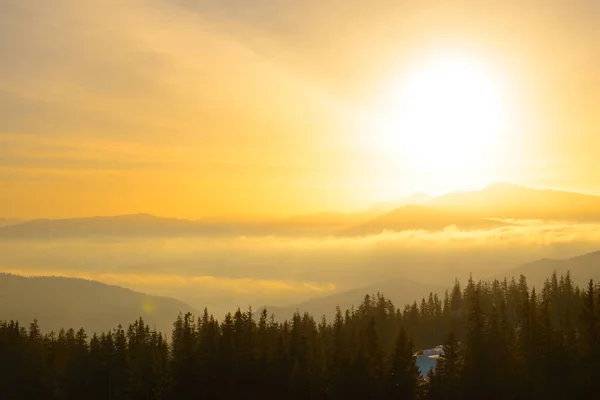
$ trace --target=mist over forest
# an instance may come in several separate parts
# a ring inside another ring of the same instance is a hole
[[[358,238],[325,237],[321,238],[252,237],[238,238],[130,238],[31,240],[0,241],[0,267],[2,271],[25,275],[48,275],[82,277],[150,294],[174,297],[200,309],[208,305],[218,316],[238,307],[288,306],[313,298],[384,283],[389,280],[407,280],[429,285],[446,287],[456,278],[465,279],[471,274],[482,279],[499,276],[526,263],[546,258],[565,259],[600,249],[600,226],[593,223],[585,224],[546,223],[534,221],[502,228],[465,232],[450,228],[436,232],[414,231],[382,234]],[[588,276],[579,276],[573,270],[574,278],[584,283]]]

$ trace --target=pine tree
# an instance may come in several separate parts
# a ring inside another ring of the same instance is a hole
[[[600,292],[591,280],[583,291],[572,284],[569,273],[559,279],[555,274],[547,280],[541,292],[529,288],[525,279],[475,283],[471,278],[462,296],[458,282],[443,302],[434,294],[404,307],[402,312],[382,295],[368,296],[358,309],[343,312],[338,308],[332,323],[323,318],[318,325],[310,314],[295,314],[291,321],[279,323],[264,310],[256,322],[251,311],[229,314],[219,323],[206,309],[198,320],[192,314],[180,315],[175,322],[170,342],[138,318],[124,331],[121,326],[110,332],[87,336],[86,331],[67,328],[45,334],[35,321],[27,327],[15,322],[0,322],[0,392],[4,398],[108,399],[229,398],[296,398],[327,399],[347,398],[462,399],[536,399],[593,398],[600,368]],[[429,384],[421,384],[414,354],[413,335],[419,335],[425,344],[447,334],[437,365],[428,375]],[[462,345],[449,330],[454,324],[463,332]]]
[[[179,315],[175,322],[172,336],[171,353],[172,395],[176,398],[180,398],[185,397],[187,393],[191,393],[195,391],[196,377],[196,373],[199,359],[197,351],[197,337],[194,318],[190,312],[184,315]]]
[[[463,366],[463,355],[458,342],[453,333],[450,333],[444,344],[434,372],[430,377],[430,390],[431,394],[430,398],[435,399],[453,400],[462,398],[462,393],[461,382]]]
[[[600,361],[598,358],[600,355],[600,327],[598,321],[598,313],[596,309],[596,292],[593,280],[590,280],[586,291],[583,296],[581,316],[580,344],[579,357],[582,359],[580,376],[582,393],[592,393],[597,382],[600,377]]]
[[[463,386],[464,390],[463,394],[465,399],[477,399],[486,389],[491,383],[491,376],[488,355],[486,332],[485,319],[480,304],[480,292],[474,285],[470,284],[472,288],[469,292],[471,304],[468,317],[466,336],[466,344],[464,352],[464,373]]]
[[[401,329],[396,341],[394,350],[389,361],[390,365],[387,382],[388,387],[386,391],[390,398],[411,400],[417,398],[419,385],[420,375],[416,362],[415,351],[412,342],[408,337],[404,329]]]

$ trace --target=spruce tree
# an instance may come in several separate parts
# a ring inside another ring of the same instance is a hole
[[[401,329],[396,340],[395,347],[389,361],[389,370],[387,380],[387,392],[390,396],[390,398],[411,400],[417,398],[420,378],[420,373],[416,363],[415,350],[413,346],[412,341],[408,338],[405,330]]]

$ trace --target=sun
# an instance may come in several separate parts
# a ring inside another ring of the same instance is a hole
[[[379,126],[383,128],[376,139],[387,152],[392,150],[415,170],[435,174],[445,175],[452,173],[473,171],[484,168],[494,160],[494,153],[501,144],[503,133],[509,129],[511,123],[508,113],[509,104],[506,93],[506,84],[493,66],[463,54],[442,54],[428,58],[403,74],[396,84],[388,85],[392,94],[388,99],[386,115],[380,117]]]

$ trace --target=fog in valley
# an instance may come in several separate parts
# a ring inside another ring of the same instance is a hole
[[[39,240],[0,240],[0,270],[21,275],[53,275],[85,278],[150,294],[172,297],[183,301],[197,309],[207,308],[217,316],[238,308],[293,305],[309,299],[385,283],[391,280],[412,281],[432,286],[449,287],[456,277],[464,282],[471,273],[479,280],[502,275],[524,263],[546,258],[564,259],[600,249],[600,224],[590,223],[573,224],[536,221],[511,221],[508,226],[488,230],[460,231],[451,227],[435,232],[416,231],[390,232],[363,237],[224,237],[142,239],[138,238],[106,238]]]

